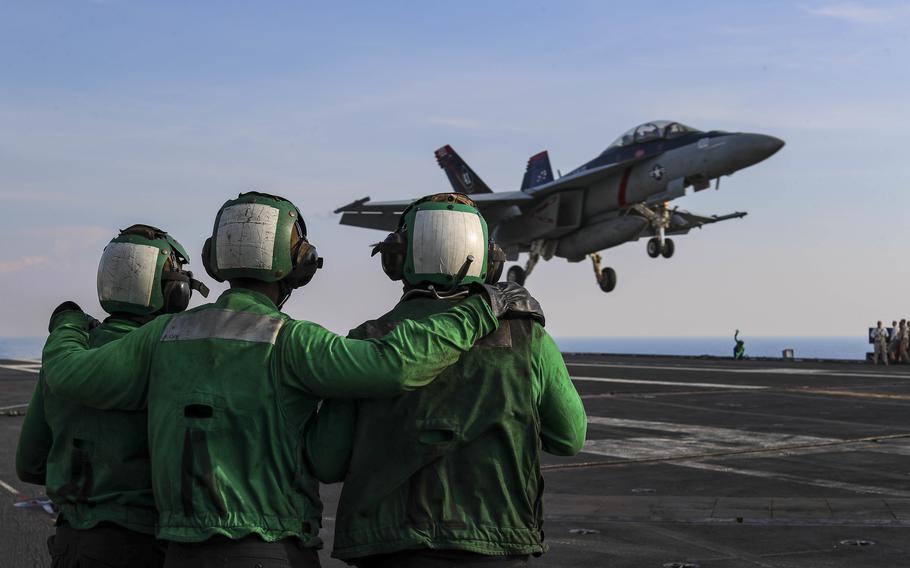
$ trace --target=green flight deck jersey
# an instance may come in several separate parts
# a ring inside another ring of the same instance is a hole
[[[64,519],[77,529],[89,529],[101,522],[110,522],[140,533],[154,534],[157,517],[152,491],[146,414],[144,410],[96,410],[49,392],[42,372],[39,378],[21,430],[16,457],[17,474],[23,481],[46,486],[46,493],[59,509]],[[88,334],[88,347],[96,348],[121,337],[140,327],[139,323],[129,319],[111,316]]]
[[[54,317],[44,355],[45,372],[50,390],[98,408],[148,409],[152,480],[159,515],[158,538],[195,543],[220,534],[235,540],[255,533],[268,542],[295,536],[311,547],[320,546],[321,507],[317,481],[304,460],[304,431],[322,397],[361,396],[386,397],[429,383],[478,339],[499,325],[487,302],[477,295],[431,318],[407,322],[382,339],[363,341],[347,339],[310,322],[293,320],[278,310],[269,297],[251,290],[236,288],[224,292],[217,301],[176,315],[163,315],[117,342],[87,352],[84,314],[66,311]]]
[[[428,387],[390,399],[326,401],[308,432],[307,455],[323,482],[344,481],[336,522],[333,556],[347,561],[412,549],[460,550],[489,555],[523,555],[544,553],[542,498],[543,483],[540,471],[540,451],[570,456],[580,452],[585,439],[587,422],[583,404],[572,383],[559,350],[541,325],[528,319],[506,319],[495,332],[482,339]],[[402,301],[391,312],[352,331],[350,337],[379,337],[407,318],[418,318],[446,310],[450,302],[421,298]]]

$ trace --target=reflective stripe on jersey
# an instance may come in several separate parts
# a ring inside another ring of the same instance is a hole
[[[222,339],[274,344],[284,321],[283,319],[266,315],[222,309],[208,309],[177,315],[170,320],[161,337],[161,341],[183,341],[205,339]]]

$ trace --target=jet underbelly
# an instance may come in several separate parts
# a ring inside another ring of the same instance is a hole
[[[578,229],[582,223],[584,195],[582,190],[568,190],[551,195],[540,202],[532,209],[519,216],[506,219],[496,225],[493,236],[500,244],[526,243],[536,240],[544,240],[555,239]]]
[[[648,221],[640,216],[626,215],[588,225],[560,239],[557,246],[556,255],[567,259],[572,262],[582,260],[587,255],[602,250],[613,247],[637,238],[647,225]]]

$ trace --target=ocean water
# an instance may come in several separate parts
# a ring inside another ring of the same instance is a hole
[[[46,339],[46,337],[0,337],[0,359],[39,359]]]
[[[565,352],[581,352],[660,355],[691,355],[732,356],[734,341],[731,337],[555,337],[558,346]],[[746,356],[781,357],[783,348],[793,349],[797,358],[851,359],[862,360],[871,348],[865,336],[830,337],[770,337],[766,336],[754,337],[740,335],[745,342]],[[23,337],[19,338],[0,338],[0,359],[36,359],[40,357],[45,337]]]
[[[732,335],[723,337],[563,337],[555,339],[561,350],[567,352],[616,353],[623,354],[732,356],[735,343]],[[779,336],[750,336],[741,334],[739,338],[745,342],[746,356],[761,357],[781,357],[783,349],[793,349],[795,358],[811,358],[863,360],[871,347],[866,336],[822,337],[799,336],[795,337]]]

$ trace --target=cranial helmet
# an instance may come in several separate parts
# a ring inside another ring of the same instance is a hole
[[[215,220],[212,236],[205,242],[202,253],[204,266],[210,276],[220,282],[242,278],[268,282],[280,282],[287,291],[306,285],[323,265],[323,259],[319,257],[316,248],[307,241],[306,227],[298,209],[293,203],[281,197],[257,192],[239,194],[237,199],[227,201],[220,210]]]
[[[373,255],[380,252],[383,269],[392,280],[403,280],[413,286],[431,284],[441,286],[454,286],[473,283],[496,283],[502,272],[505,256],[502,250],[489,239],[487,224],[474,203],[468,196],[458,193],[441,193],[422,198],[410,205],[401,215],[398,228],[374,248]]]
[[[98,296],[102,307],[108,313],[125,313],[144,316],[161,313],[174,313],[186,310],[193,290],[198,290],[204,296],[208,296],[208,289],[201,283],[192,278],[192,272],[183,270],[183,265],[188,263],[188,256],[181,244],[163,230],[147,225],[137,224],[125,229],[104,248],[98,270],[97,281]]]

